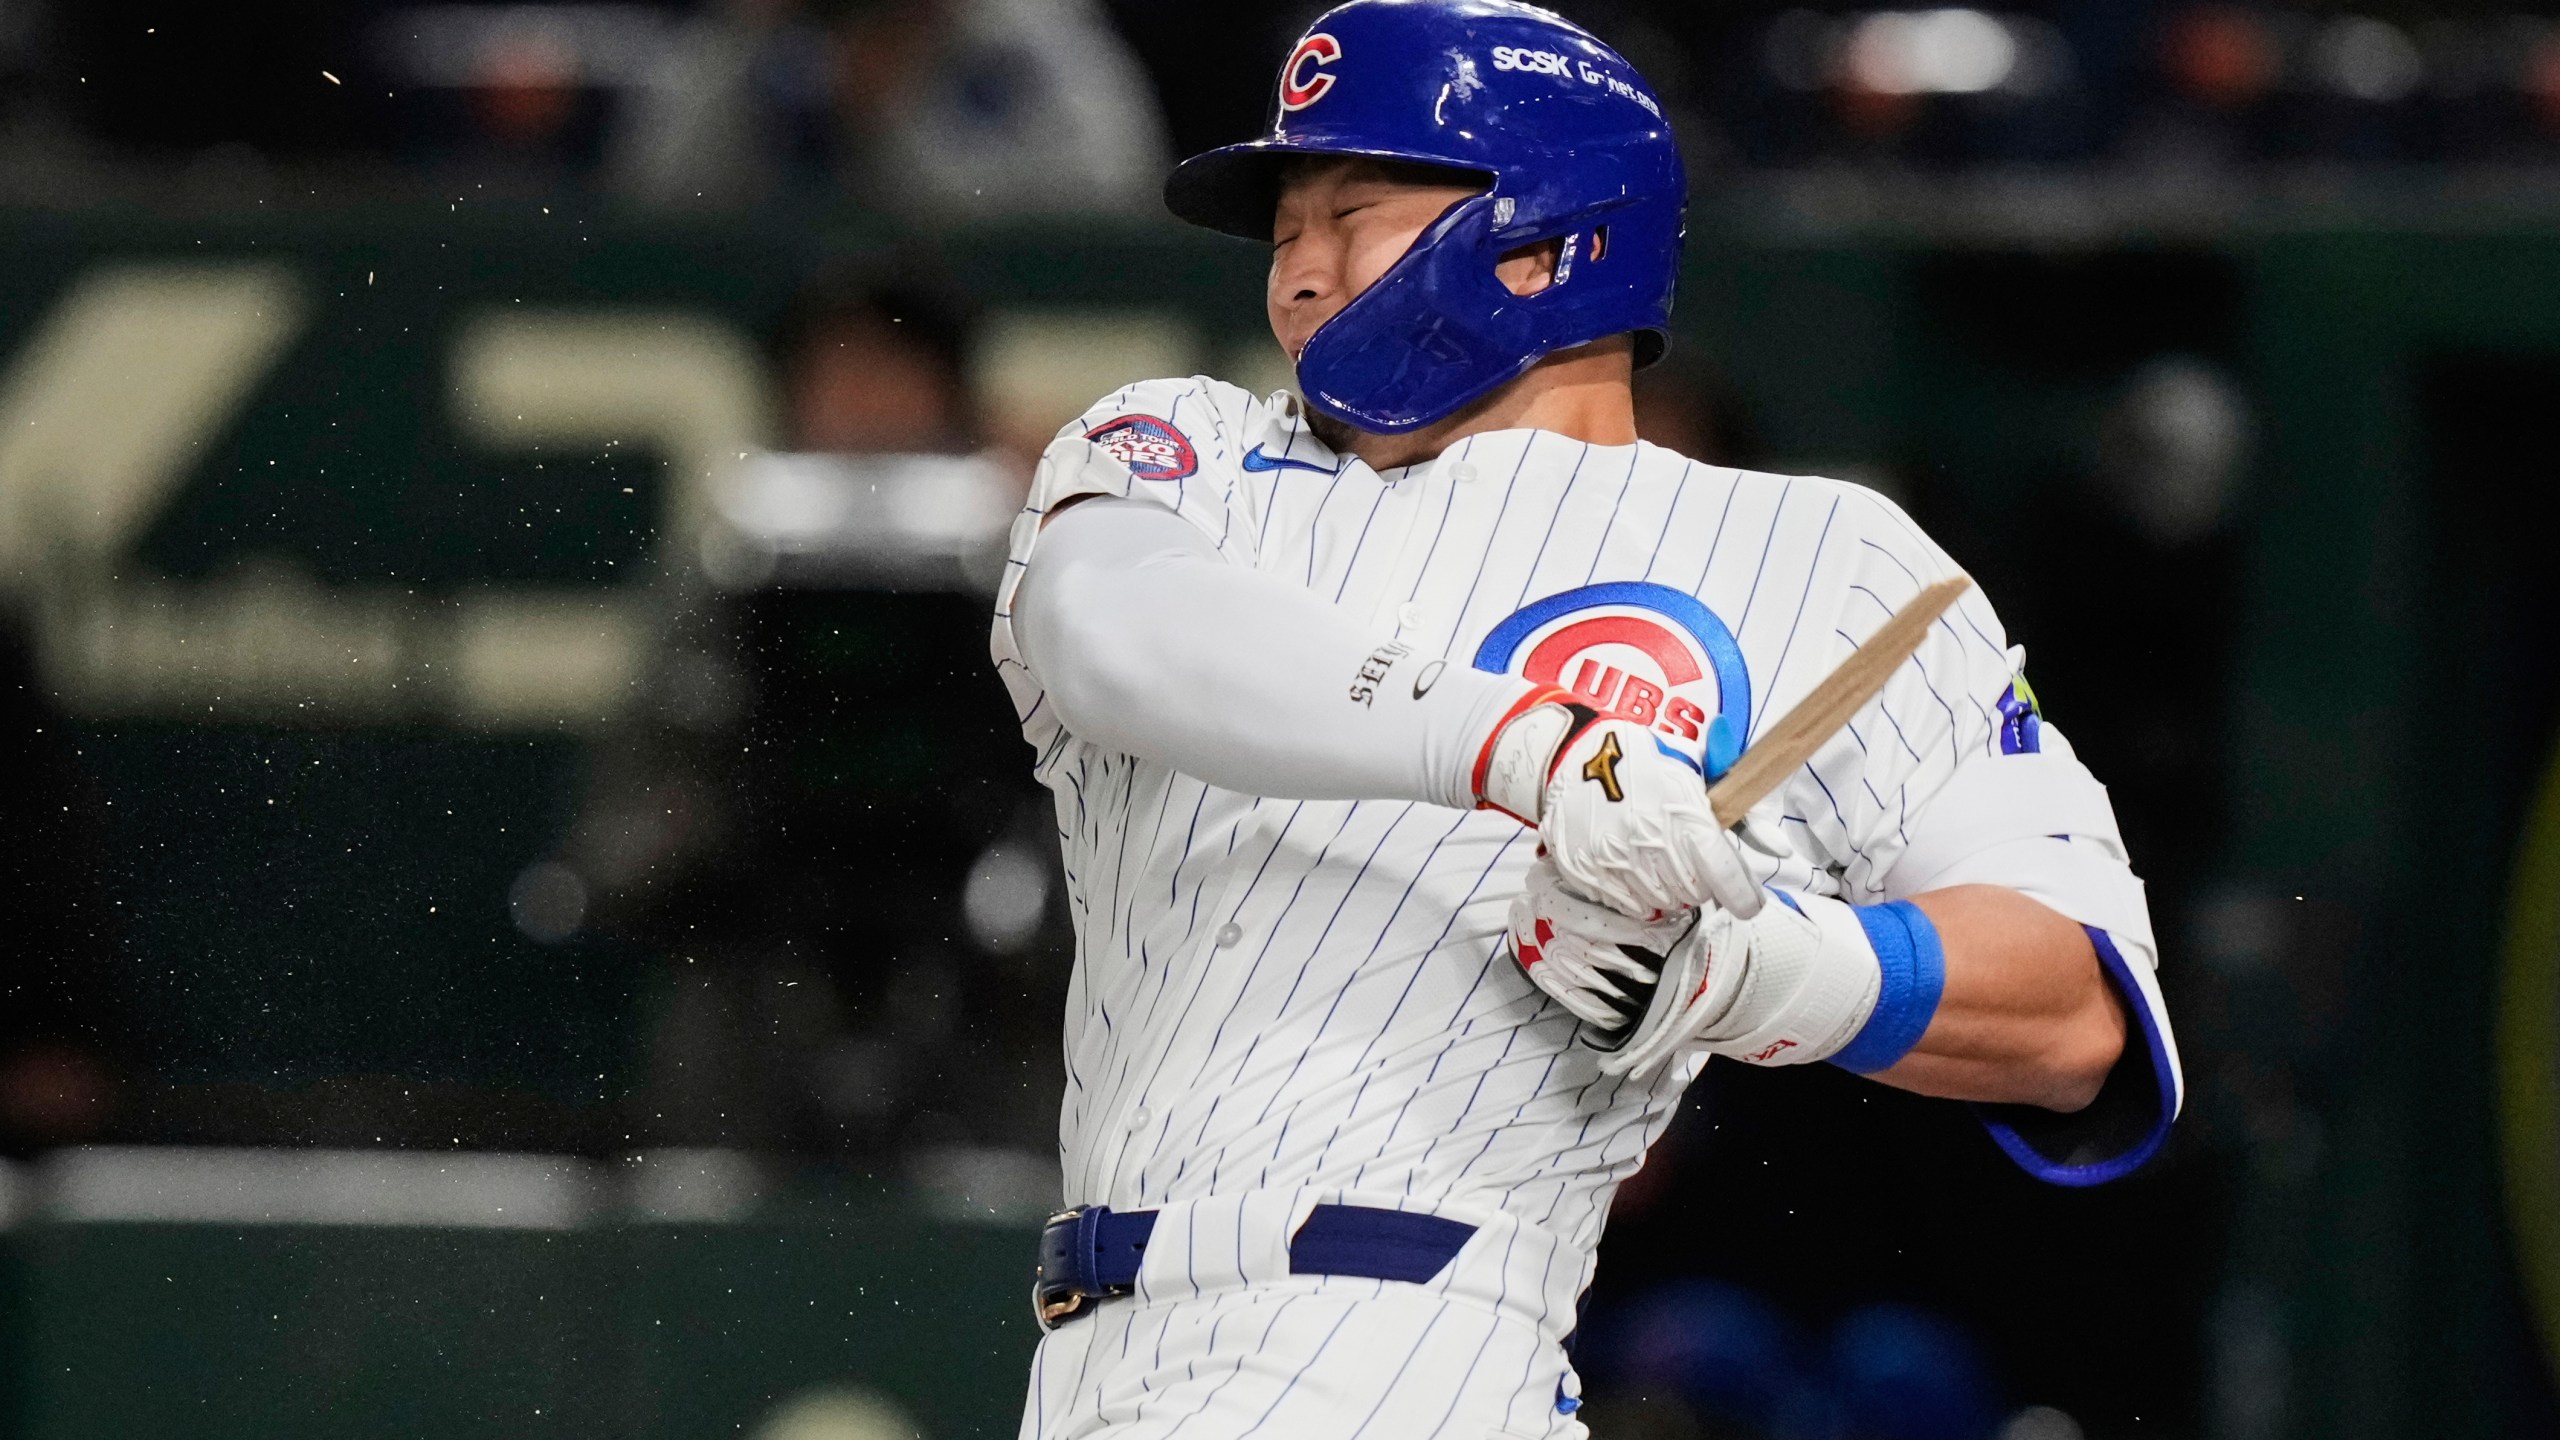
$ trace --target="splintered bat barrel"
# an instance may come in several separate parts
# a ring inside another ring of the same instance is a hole
[[[1928,630],[1972,583],[1962,575],[1932,583],[1899,610],[1741,755],[1733,767],[1709,789],[1708,800],[1718,823],[1729,828],[1739,823],[1755,803],[1780,785],[1882,690],[1890,676],[1914,653]]]

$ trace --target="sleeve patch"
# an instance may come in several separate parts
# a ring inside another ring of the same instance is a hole
[[[1178,481],[1197,472],[1197,456],[1189,440],[1169,423],[1152,415],[1132,414],[1111,419],[1086,432],[1085,438],[1106,454],[1123,465],[1139,480]]]
[[[1997,737],[2001,754],[2041,753],[2041,711],[2034,692],[2023,675],[2018,675],[1998,700],[1997,709],[2001,718]]]

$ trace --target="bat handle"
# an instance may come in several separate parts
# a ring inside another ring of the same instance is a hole
[[[1708,789],[1708,803],[1718,825],[1727,830],[1732,830],[1740,826],[1749,814],[1749,806],[1737,804],[1737,797],[1729,793],[1719,793],[1724,788],[1720,785]]]

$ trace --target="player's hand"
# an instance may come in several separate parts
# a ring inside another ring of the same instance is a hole
[[[1754,857],[1715,821],[1699,772],[1659,747],[1647,726],[1603,716],[1563,690],[1549,690],[1526,697],[1488,739],[1478,766],[1480,801],[1535,826],[1558,873],[1575,891],[1626,915],[1653,916],[1711,905],[1748,917],[1761,907],[1761,883],[1774,866],[1754,863]]]
[[[1623,1034],[1648,1008],[1664,960],[1698,921],[1698,911],[1684,909],[1659,919],[1639,920],[1573,893],[1563,883],[1552,861],[1542,857],[1531,866],[1524,891],[1513,900],[1509,920],[1514,960],[1536,986],[1600,1032]]]
[[[1762,1066],[1825,1059],[1853,1038],[1873,1006],[1878,977],[1874,955],[1849,907],[1840,901],[1808,896],[1766,905],[1749,918],[1719,906],[1650,923],[1608,912],[1571,892],[1551,865],[1540,861],[1511,911],[1511,928],[1518,959],[1531,980],[1593,1026],[1585,1041],[1609,1052],[1599,1064],[1603,1073],[1645,1076],[1692,1046]],[[1579,980],[1604,966],[1611,972],[1609,994]],[[1626,969],[1606,964],[1604,951],[1627,961]]]

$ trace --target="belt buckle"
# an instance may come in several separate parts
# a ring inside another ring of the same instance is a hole
[[[1036,1281],[1032,1297],[1037,1324],[1044,1334],[1058,1329],[1061,1323],[1079,1313],[1087,1303],[1088,1297],[1071,1292],[1063,1298],[1053,1301],[1045,1299],[1045,1288]]]
[[[1036,1323],[1044,1334],[1055,1330],[1059,1324],[1081,1312],[1092,1298],[1077,1288],[1073,1275],[1064,1276],[1054,1285],[1046,1274],[1045,1263],[1035,1264],[1031,1301]],[[1052,1214],[1041,1229],[1044,1237],[1056,1226],[1078,1220],[1085,1212],[1085,1207],[1076,1207]]]

